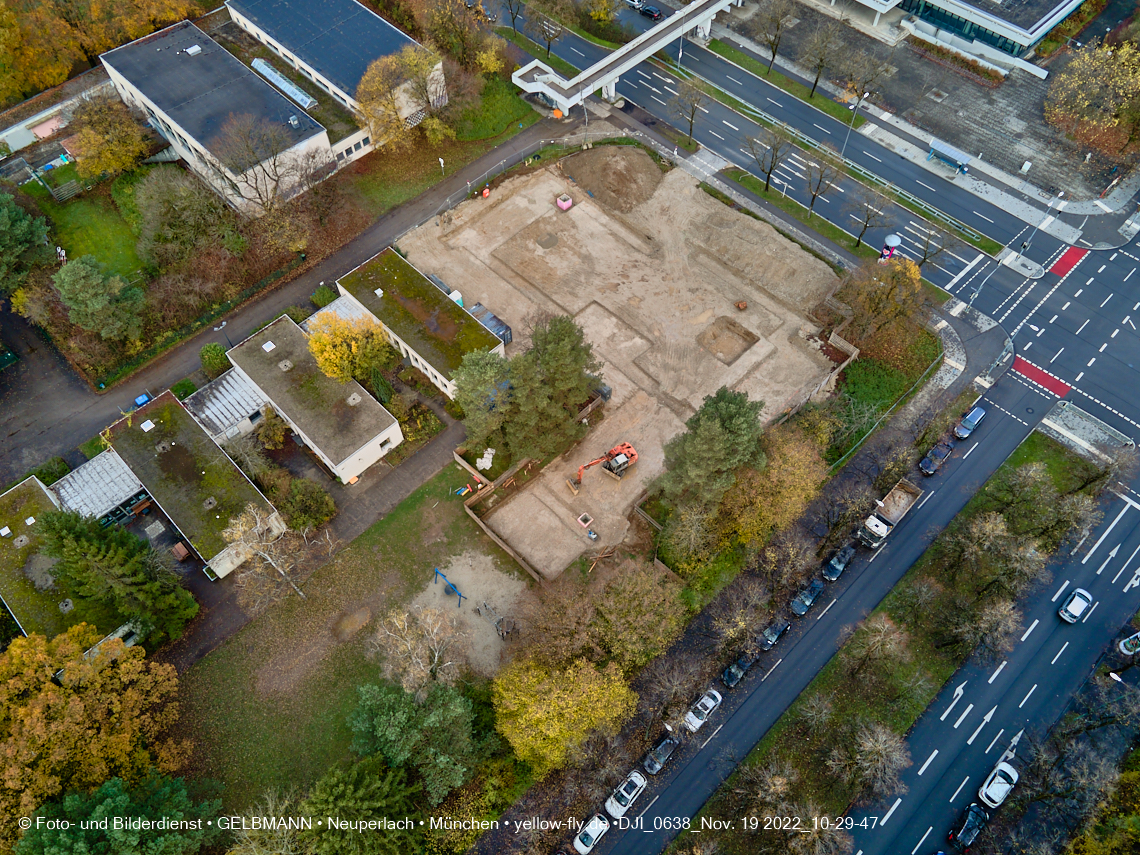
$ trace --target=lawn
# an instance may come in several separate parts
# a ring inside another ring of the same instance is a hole
[[[121,215],[110,197],[109,186],[104,184],[63,204],[57,203],[42,185],[34,181],[23,185],[23,189],[34,198],[42,212],[52,221],[56,241],[67,253],[69,259],[75,259],[85,255],[92,255],[106,267],[108,273],[120,275],[129,281],[140,273],[144,266],[136,251],[137,238]]]
[[[470,478],[458,465],[450,465],[361,535],[333,561],[316,571],[303,586],[308,600],[291,597],[278,604],[188,671],[181,682],[184,719],[196,744],[192,770],[198,776],[226,782],[224,805],[233,812],[248,807],[268,788],[304,789],[334,764],[349,757],[350,734],[345,720],[357,701],[356,686],[379,678],[378,663],[367,655],[367,627],[339,642],[332,631],[340,619],[365,608],[372,618],[408,600],[432,580],[432,568],[445,566],[451,557],[468,550],[482,550],[496,557],[499,568],[518,575],[518,567],[482,536],[453,492]]]
[[[516,32],[509,27],[496,27],[496,33],[538,59],[569,80],[577,76],[580,71],[575,66],[551,53],[548,57],[545,47],[533,41],[524,35]]]
[[[461,141],[474,141],[496,137],[506,132],[514,125],[514,130],[521,130],[518,125],[529,126],[541,118],[520,95],[518,90],[509,80],[496,76],[485,83],[481,96],[481,101],[460,114],[456,127],[457,139]]]

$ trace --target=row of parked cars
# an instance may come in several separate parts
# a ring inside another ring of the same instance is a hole
[[[998,762],[979,790],[978,797],[981,802],[988,807],[995,810],[1001,806],[1012,791],[1019,778],[1019,773],[1011,764],[1003,760]],[[947,836],[949,841],[957,844],[964,850],[970,847],[991,817],[991,813],[976,802],[972,802],[964,810],[958,823]]]
[[[924,475],[931,476],[935,474],[946,460],[951,457],[958,441],[969,438],[985,417],[986,411],[984,407],[975,405],[963,417],[953,431],[952,436],[948,436],[937,443],[919,463],[919,469]]]
[[[638,768],[629,773],[623,781],[604,802],[604,813],[598,812],[586,823],[574,840],[574,850],[582,855],[588,855],[611,826],[611,816],[615,821],[624,817],[648,786],[648,778]],[[697,732],[720,706],[723,699],[720,693],[710,687],[690,707],[683,719],[682,726],[691,733]],[[680,736],[671,729],[647,752],[641,763],[641,769],[652,776],[657,775],[664,767],[681,743]]]

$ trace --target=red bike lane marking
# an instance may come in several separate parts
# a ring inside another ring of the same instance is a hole
[[[1014,360],[1012,369],[1058,396],[1060,398],[1065,396],[1072,387],[1053,375],[1018,356]]]

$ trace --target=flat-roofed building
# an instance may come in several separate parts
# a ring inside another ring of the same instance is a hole
[[[255,215],[279,198],[287,198],[304,188],[308,173],[331,167],[334,158],[326,129],[193,24],[185,20],[100,56],[120,98],[146,114],[151,125],[167,140],[187,165],[235,207]]]
[[[227,352],[235,371],[242,374],[263,393],[268,402],[293,431],[342,482],[351,483],[404,439],[398,421],[356,381],[342,383],[323,374],[309,349],[308,335],[287,316],[283,316]]]
[[[251,432],[261,419],[268,401],[263,392],[242,373],[231,369],[185,399],[183,405],[212,437],[219,444]]]
[[[86,517],[93,517],[105,524],[125,521],[132,516],[134,509],[147,502],[149,497],[141,481],[113,449],[107,449],[58,480],[50,488],[58,497],[63,509],[79,513]]]
[[[389,247],[337,281],[338,290],[370,313],[385,330],[392,342],[407,359],[451,399],[456,394],[453,376],[467,352],[488,351],[505,356],[505,344],[457,302],[462,297],[456,291],[449,295]]]

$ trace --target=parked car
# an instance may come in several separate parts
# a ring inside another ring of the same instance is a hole
[[[822,571],[823,576],[827,581],[834,582],[840,577],[853,558],[856,551],[853,545],[848,544],[838,550],[828,562],[824,564]]]
[[[745,651],[729,666],[723,671],[721,679],[725,686],[730,689],[735,687],[754,664],[757,658],[751,651]]]
[[[698,731],[708,718],[722,703],[722,696],[715,690],[709,689],[692,705],[686,714],[683,722],[686,728],[693,732]]]
[[[951,456],[955,446],[954,442],[952,440],[938,442],[919,463],[919,469],[924,475],[931,476],[935,474],[941,466]]]
[[[610,828],[610,821],[601,814],[595,814],[585,826],[581,832],[574,838],[574,849],[582,855],[588,855],[595,847],[598,841]]]
[[[643,0],[625,0],[625,3],[631,7],[636,10],[640,10],[644,6]]]
[[[791,604],[791,612],[798,617],[806,614],[822,592],[825,587],[823,580],[819,579],[813,579],[809,584],[796,595]]]
[[[983,784],[978,793],[979,799],[990,808],[998,808],[1006,799],[1019,779],[1019,774],[1008,762],[999,762],[994,768]]]
[[[654,775],[661,771],[667,761],[680,743],[679,739],[671,734],[667,734],[659,740],[652,750],[648,753],[643,761],[643,766],[649,774]]]
[[[1091,595],[1085,589],[1076,588],[1069,596],[1061,607],[1058,613],[1061,619],[1071,624],[1078,622],[1093,603]]]
[[[986,410],[980,406],[975,406],[964,416],[954,430],[954,435],[959,439],[963,440],[968,438],[978,426],[986,415]]]
[[[758,646],[763,650],[771,650],[782,636],[785,633],[790,629],[790,622],[783,620],[777,620],[770,625],[758,635],[757,642]]]
[[[647,785],[647,779],[639,772],[635,770],[630,772],[625,780],[611,795],[604,804],[606,810],[613,818],[618,819],[625,815],[639,795],[644,791]]]
[[[984,826],[990,819],[989,814],[979,805],[975,802],[970,804],[964,811],[959,822],[948,836],[948,841],[957,843],[964,849],[968,849],[973,843]]]
[[[662,19],[663,16],[661,12],[658,8],[651,6],[646,6],[642,5],[639,9],[640,14],[649,18],[654,21],[658,21]]]

